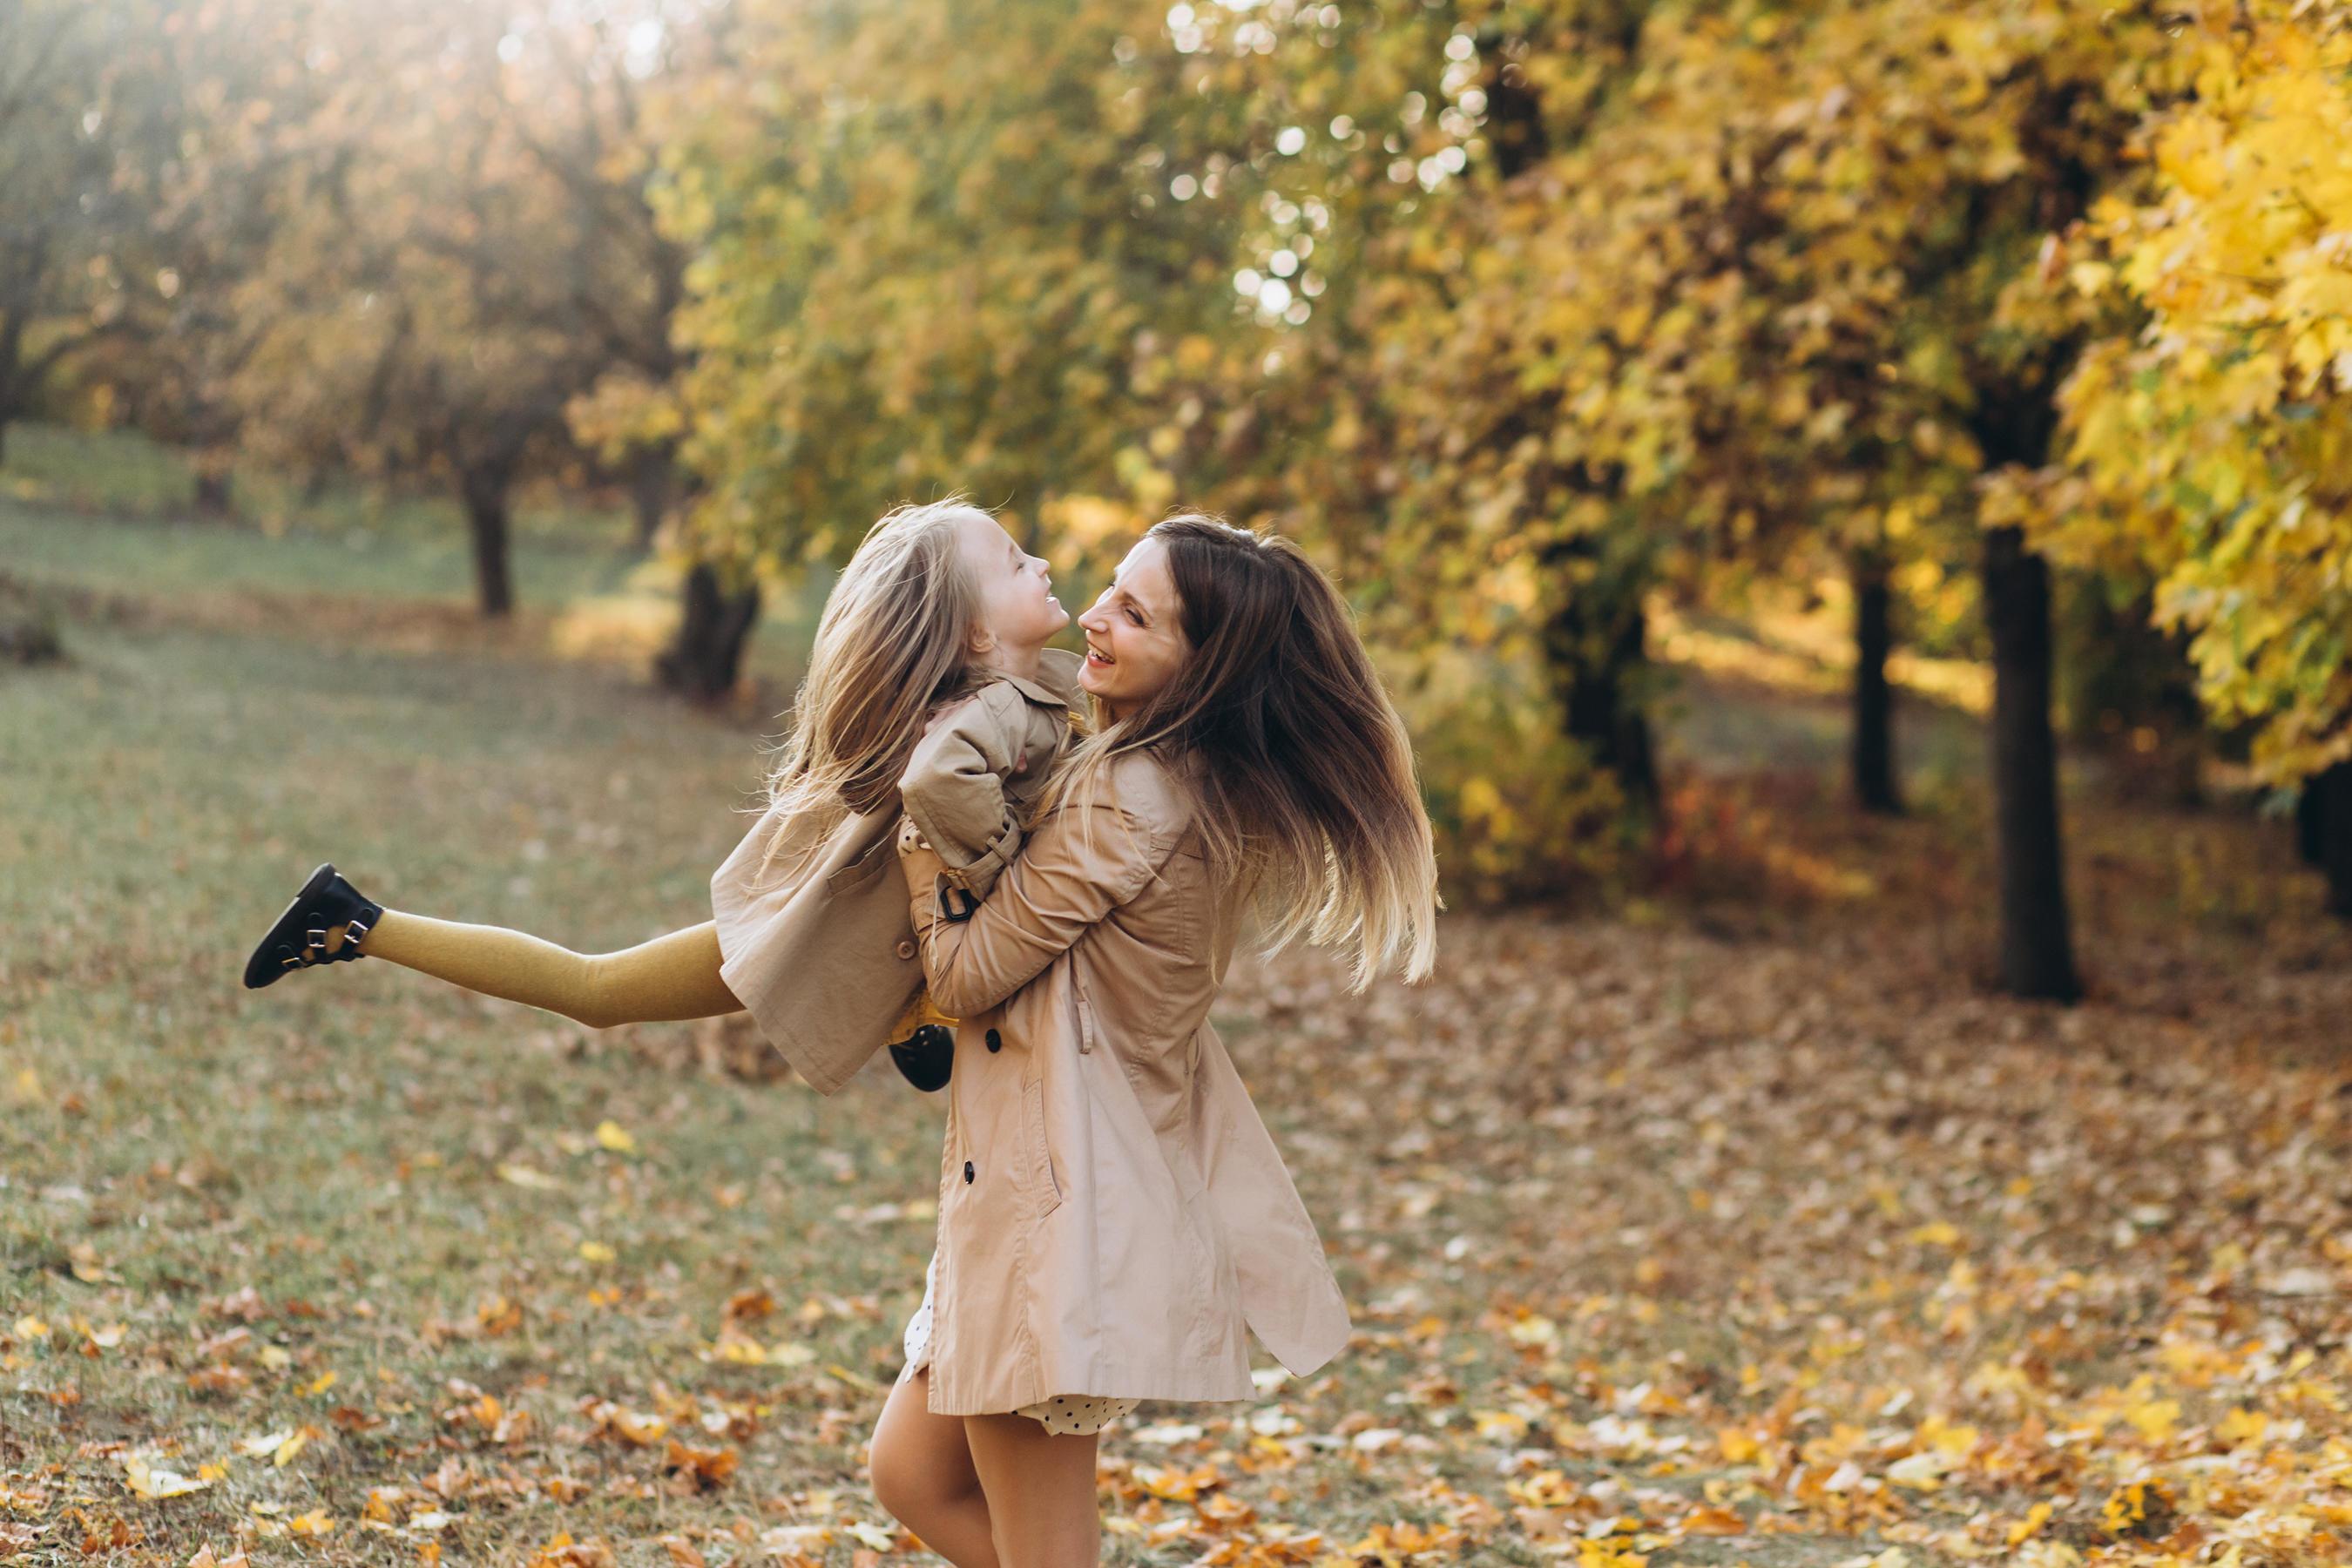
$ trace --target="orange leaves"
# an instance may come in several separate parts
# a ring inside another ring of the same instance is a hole
[[[476,1318],[478,1330],[484,1337],[498,1337],[516,1331],[522,1326],[523,1313],[520,1305],[502,1296],[493,1296],[478,1305]]]
[[[723,1311],[723,1322],[731,1325],[739,1325],[762,1320],[776,1311],[776,1304],[771,1293],[762,1288],[741,1291],[730,1298]]]
[[[1202,1466],[1188,1471],[1139,1464],[1131,1472],[1134,1486],[1144,1495],[1172,1501],[1192,1501],[1199,1498],[1205,1489],[1221,1486],[1223,1480],[1222,1473],[1213,1466]]]
[[[730,1299],[723,1310],[719,1334],[704,1359],[748,1366],[772,1365],[793,1367],[810,1364],[815,1358],[815,1351],[803,1342],[782,1342],[764,1346],[747,1328],[775,1314],[778,1306],[764,1288],[740,1291]],[[820,1321],[827,1309],[814,1300],[804,1304],[799,1316],[803,1324]]]
[[[1685,1534],[1704,1536],[1734,1536],[1748,1533],[1747,1521],[1732,1510],[1714,1505],[1707,1505],[1696,1510],[1681,1521],[1680,1527]]]
[[[677,1479],[688,1491],[714,1489],[724,1485],[734,1476],[740,1456],[732,1447],[696,1447],[672,1438],[667,1443],[664,1463],[665,1469]]]
[[[454,1430],[472,1430],[488,1442],[509,1447],[518,1446],[532,1436],[536,1422],[527,1410],[508,1407],[502,1401],[461,1380],[452,1379],[449,1385],[450,1392],[458,1395],[461,1402],[442,1410],[441,1418],[446,1426]]]
[[[671,1429],[668,1421],[660,1415],[632,1410],[612,1401],[591,1399],[582,1401],[581,1413],[591,1421],[593,1436],[618,1441],[632,1447],[645,1447],[662,1442]]]
[[[566,1531],[551,1538],[527,1560],[527,1568],[616,1568],[617,1559],[609,1544],[600,1537],[583,1542],[577,1541]]]

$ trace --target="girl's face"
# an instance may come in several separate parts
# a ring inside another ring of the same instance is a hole
[[[978,653],[1003,652],[1020,660],[1034,655],[1070,621],[1069,614],[1050,592],[1051,581],[1045,560],[1023,552],[1009,533],[994,520],[976,512],[960,517],[962,560],[976,591],[977,611],[974,631]]]
[[[1175,675],[1192,650],[1181,625],[1181,605],[1161,542],[1147,536],[1129,552],[1097,602],[1078,618],[1087,640],[1087,652],[1079,678],[1081,688],[1104,702],[1114,721],[1152,697]]]

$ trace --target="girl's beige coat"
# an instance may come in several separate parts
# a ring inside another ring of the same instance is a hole
[[[976,911],[961,921],[943,919],[934,886],[942,863],[908,830],[900,835],[905,893],[935,1004],[959,1018],[941,1177],[929,1408],[943,1415],[1001,1412],[1061,1394],[1219,1401],[1250,1398],[1246,1330],[1296,1373],[1313,1372],[1347,1342],[1349,1317],[1311,1219],[1208,1016],[1234,947],[1238,910],[1218,896],[1202,856],[1188,785],[1151,756],[1132,752],[1115,761],[1097,798],[1045,817]]]
[[[953,858],[948,882],[982,894],[1020,841],[1019,819],[1068,741],[1080,658],[1065,650],[1048,649],[1036,679],[1001,677],[935,719],[910,759],[898,804],[845,820],[827,833],[804,868],[797,865],[816,829],[796,828],[765,875],[760,870],[769,838],[779,825],[774,808],[762,816],[712,877],[711,898],[724,983],[801,1076],[824,1094],[835,1092],[887,1042],[922,980],[921,967],[893,849],[901,816],[912,816]]]

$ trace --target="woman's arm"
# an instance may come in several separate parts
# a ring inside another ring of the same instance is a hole
[[[1173,850],[1174,835],[1113,804],[1093,804],[1055,811],[1038,826],[991,895],[963,915],[943,908],[942,891],[953,891],[938,853],[925,846],[912,821],[902,826],[898,847],[931,997],[940,1009],[962,1017],[994,1006],[1043,970],[1091,927],[1141,890]]]

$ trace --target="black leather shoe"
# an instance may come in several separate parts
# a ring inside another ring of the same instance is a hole
[[[350,962],[364,956],[359,942],[383,915],[383,907],[360,893],[327,862],[315,870],[249,956],[244,973],[244,985],[250,990],[268,986],[289,970],[329,962]],[[328,932],[338,924],[349,927],[339,948],[331,953],[326,949]]]
[[[906,1041],[890,1043],[889,1049],[901,1076],[923,1092],[935,1092],[948,1084],[951,1076],[954,1038],[952,1031],[940,1024],[920,1025]]]

